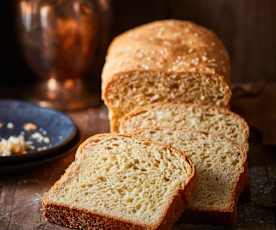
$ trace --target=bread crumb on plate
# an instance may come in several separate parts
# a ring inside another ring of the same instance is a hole
[[[8,122],[6,125],[7,128],[9,129],[13,129],[14,128],[14,124],[12,122]]]
[[[27,131],[32,131],[37,129],[37,125],[33,123],[25,123],[24,126],[24,130]]]
[[[23,136],[11,136],[7,139],[2,138],[0,142],[0,156],[4,156],[19,155],[26,154],[26,152],[29,147],[29,146],[26,142]]]

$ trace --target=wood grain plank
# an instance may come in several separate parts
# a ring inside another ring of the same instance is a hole
[[[99,133],[108,132],[109,130],[109,125],[107,121],[108,117],[108,112],[105,106],[102,105],[102,106],[94,108],[91,108],[87,110],[83,111],[77,111],[69,113],[69,114],[73,120],[74,120],[78,127],[81,132],[81,139],[84,139],[94,134]]]
[[[69,154],[66,158],[47,164],[28,172],[24,172],[20,174],[8,176],[10,177],[5,180],[16,186],[12,194],[8,189],[3,195],[6,199],[10,197],[14,201],[8,206],[6,201],[3,205],[5,206],[1,205],[1,212],[6,212],[9,214],[6,226],[1,223],[0,227],[1,226],[5,226],[4,230],[21,230],[38,229],[42,229],[48,225],[44,219],[41,215],[41,197],[58,178],[63,174],[65,169],[69,164],[73,160],[74,154]],[[5,183],[5,188],[10,188],[6,185]],[[9,210],[2,209],[4,207]],[[6,182],[1,180],[2,183]]]
[[[8,229],[11,224],[11,218],[13,211],[13,209],[15,198],[14,198],[17,186],[17,180],[15,179],[10,180],[9,178],[2,178],[0,182],[0,226],[4,229]]]

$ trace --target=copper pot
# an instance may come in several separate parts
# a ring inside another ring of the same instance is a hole
[[[99,72],[100,60],[99,50],[103,51],[106,46],[108,36],[110,13],[109,0],[18,0],[18,32],[20,41],[25,58],[33,70],[40,77],[38,83],[32,91],[32,98],[41,105],[62,109],[76,109],[86,107],[94,104],[98,101],[92,88],[84,84],[84,77],[88,71],[91,73]],[[94,82],[98,82],[96,78]]]

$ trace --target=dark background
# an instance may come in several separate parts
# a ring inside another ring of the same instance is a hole
[[[131,0],[112,0],[113,15],[111,25],[110,39],[117,34],[130,28],[147,22],[160,19],[171,18],[191,20],[204,26],[216,32],[222,39],[225,43],[230,54],[232,62],[232,78],[234,82],[254,82],[259,80],[276,81],[276,0]],[[5,84],[12,85],[16,82],[22,84],[29,84],[34,78],[34,76],[24,61],[17,43],[15,21],[15,6],[16,0],[1,1],[0,15],[1,19],[0,49],[1,77],[0,84],[5,85]]]

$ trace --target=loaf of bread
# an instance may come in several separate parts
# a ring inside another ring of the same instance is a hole
[[[111,130],[116,130],[118,126],[118,120],[128,112],[135,108],[158,102],[191,102],[195,103],[222,106],[227,106],[231,96],[230,85],[230,67],[228,55],[222,43],[214,33],[200,26],[188,21],[170,20],[164,20],[151,23],[135,28],[116,37],[110,46],[108,52],[102,75],[102,97],[109,110]]]
[[[164,144],[169,144],[187,154],[195,165],[197,172],[197,182],[190,201],[188,210],[183,215],[189,217],[183,219],[193,223],[226,224],[231,224],[235,221],[236,205],[240,193],[243,189],[247,180],[247,153],[239,148],[240,147],[222,136],[216,136],[203,132],[187,130],[179,130],[157,129],[153,130],[145,129],[134,133],[140,137]]]
[[[140,129],[168,128],[171,129],[187,129],[207,131],[212,134],[223,136],[238,144],[247,151],[248,145],[249,128],[246,122],[238,115],[224,108],[213,106],[190,104],[173,104],[168,103],[164,104],[157,104],[145,107],[141,109],[139,108],[131,112],[121,119],[119,127],[119,133],[132,133]]]
[[[45,216],[50,222],[73,228],[82,229],[116,229],[120,230],[137,229],[141,230],[160,229],[170,229],[175,221],[182,213],[186,206],[186,198],[190,196],[195,174],[194,166],[186,157],[184,153],[166,145],[155,144],[148,140],[136,139],[126,135],[100,134],[87,139],[78,149],[76,159],[69,167],[61,178],[43,198],[43,207]]]

